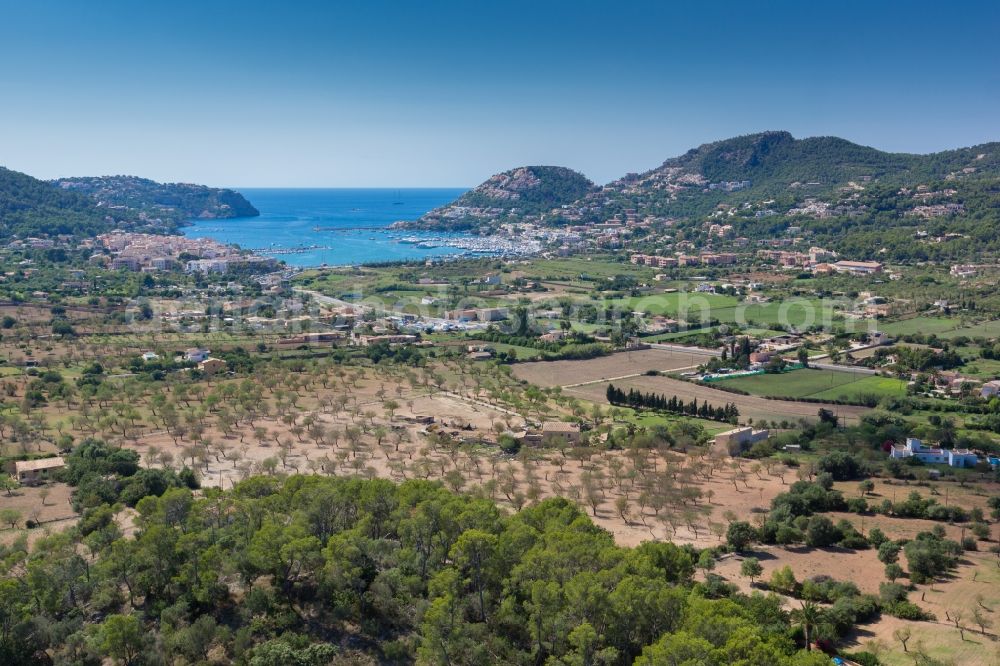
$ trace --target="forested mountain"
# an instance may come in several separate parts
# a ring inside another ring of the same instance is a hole
[[[999,218],[996,193],[1000,177],[1000,142],[924,155],[884,152],[834,137],[795,138],[787,132],[774,131],[742,136],[703,145],[643,173],[631,173],[602,187],[589,187],[589,181],[570,170],[545,167],[543,182],[568,186],[517,187],[540,167],[529,167],[497,175],[448,206],[435,210],[413,224],[425,227],[475,228],[485,233],[506,220],[558,225],[601,222],[628,214],[641,219],[648,216],[700,223],[737,207],[751,219],[733,218],[740,235],[759,238],[784,231],[791,223],[809,228],[826,242],[845,242],[841,249],[864,247],[870,254],[887,242],[902,242],[928,225],[938,234],[990,235]],[[930,249],[925,256],[964,256],[969,253],[954,244],[955,252]],[[977,240],[969,240],[977,248],[982,249]],[[909,256],[913,247],[902,249]],[[571,200],[574,192],[584,194]]]
[[[835,137],[812,137],[799,140],[787,132],[764,132],[703,145],[679,157],[666,160],[662,166],[643,176],[679,168],[689,174],[699,174],[709,183],[751,180],[751,187],[767,189],[785,188],[795,183],[803,185],[810,183],[830,187],[864,179],[877,179],[886,184],[916,184],[923,181],[944,178],[970,167],[979,173],[1000,174],[1000,144],[995,143],[925,155],[884,152]]]
[[[713,212],[719,204],[735,204],[783,197],[791,204],[812,197],[828,195],[847,185],[871,183],[884,186],[914,186],[940,180],[977,180],[1000,177],[1000,142],[924,155],[883,152],[834,137],[815,137],[798,140],[786,132],[764,132],[702,145],[678,157],[668,159],[661,166],[641,174],[630,174],[607,185],[601,192],[580,203],[579,207],[598,217],[628,209],[635,209],[645,214],[676,216],[704,215]]]
[[[114,222],[114,216],[109,215],[109,211],[100,211],[88,197],[69,191],[63,191],[28,175],[0,167],[0,240],[16,237],[68,235],[93,235],[111,228]]]
[[[73,178],[50,182],[43,181],[22,173],[0,167],[0,242],[15,238],[52,238],[60,235],[90,237],[117,228],[154,233],[172,233],[186,220],[193,218],[219,218],[260,215],[258,211],[237,191],[187,184],[161,184],[150,180],[128,176]]]
[[[576,201],[594,189],[594,184],[582,174],[567,168],[550,166],[526,166],[496,174],[449,205],[432,210],[412,225],[425,228],[456,229],[478,228],[484,230],[511,217],[518,218],[543,214],[554,208]]]
[[[97,201],[100,206],[110,208],[124,207],[139,212],[147,217],[157,217],[181,222],[193,218],[207,219],[258,216],[259,212],[239,193],[229,189],[222,189],[187,183],[160,183],[138,176],[111,176],[65,178],[51,182],[59,188],[84,194]]]

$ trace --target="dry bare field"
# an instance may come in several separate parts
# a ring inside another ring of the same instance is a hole
[[[530,383],[545,387],[570,385],[640,374],[650,370],[672,371],[697,365],[706,361],[706,355],[656,349],[641,350],[620,352],[597,358],[581,360],[544,361],[514,364],[513,369],[515,376]]]
[[[594,383],[565,389],[567,393],[600,403],[604,403],[608,383],[624,389],[635,388],[640,390],[678,396],[688,400],[694,398],[701,402],[706,400],[716,406],[733,403],[739,408],[741,421],[752,417],[756,422],[762,419],[796,421],[801,418],[816,420],[819,409],[824,407],[836,413],[846,425],[857,424],[861,416],[871,409],[864,407],[765,399],[757,396],[746,396],[712,388],[708,386],[661,376],[643,376],[626,378],[612,382]]]
[[[21,533],[26,520],[34,520],[40,526],[28,531],[29,543],[51,531],[59,531],[75,524],[78,519],[69,502],[72,488],[62,483],[50,483],[43,486],[23,487],[14,490],[11,495],[4,493],[0,495],[0,509],[13,509],[19,512],[21,517],[17,529],[10,529],[10,525],[0,525],[0,543],[9,544]]]

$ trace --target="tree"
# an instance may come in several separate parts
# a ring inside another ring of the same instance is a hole
[[[973,620],[980,628],[981,634],[986,635],[986,628],[991,627],[992,623],[991,619],[986,615],[981,607],[977,605],[977,606],[973,608],[972,613]]]
[[[802,601],[800,608],[792,610],[790,616],[793,622],[802,628],[804,637],[806,650],[811,650],[813,632],[817,629],[824,619],[824,612],[815,602],[809,601]]]
[[[897,562],[901,548],[897,543],[890,541],[886,541],[878,546],[878,559],[884,564],[889,564]]]
[[[8,497],[13,496],[13,491],[19,488],[20,486],[19,482],[11,475],[4,473],[0,473],[0,488],[6,492]]]
[[[487,622],[487,613],[485,596],[487,586],[492,575],[491,571],[493,555],[497,545],[497,537],[482,530],[471,529],[464,532],[459,538],[451,549],[450,556],[467,575],[478,599],[481,622]]]
[[[908,626],[904,626],[896,629],[893,633],[893,637],[901,643],[903,648],[904,652],[908,652],[907,643],[912,634],[911,630]]]
[[[755,579],[763,574],[763,568],[758,559],[754,557],[747,557],[742,561],[740,571],[741,575],[750,579],[751,586],[753,586]]]
[[[144,642],[144,631],[137,617],[133,615],[112,614],[107,617],[100,627],[97,636],[99,651],[121,661],[126,666],[131,666],[142,653]]]
[[[743,552],[749,544],[757,539],[757,532],[750,524],[744,521],[738,521],[730,524],[726,534],[727,544],[732,551],[739,552]]]
[[[893,582],[903,576],[904,572],[901,566],[896,563],[890,563],[885,566],[885,575],[888,581]]]
[[[838,422],[838,418],[833,411],[825,408],[818,409],[818,417],[821,423],[825,423],[829,424],[833,426],[837,426]]]
[[[12,508],[0,509],[0,523],[6,524],[10,525],[11,530],[16,527],[22,516],[20,511]]]
[[[833,523],[830,519],[825,516],[814,516],[810,519],[806,534],[806,544],[812,547],[824,547],[832,545],[838,542],[842,536],[840,531]]]
[[[807,368],[809,364],[809,357],[808,350],[804,347],[799,347],[796,354],[798,362],[805,368]]]
[[[790,566],[786,565],[784,567],[774,570],[770,580],[770,588],[786,594],[794,595],[798,587],[798,583]]]
[[[704,549],[699,554],[697,562],[698,568],[702,569],[706,576],[707,576],[709,572],[713,570],[715,566],[715,559],[710,549]]]

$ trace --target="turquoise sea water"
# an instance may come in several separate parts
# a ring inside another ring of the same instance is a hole
[[[463,193],[463,189],[272,189],[245,188],[239,190],[261,213],[260,217],[219,220],[198,220],[181,230],[186,237],[209,237],[227,243],[235,243],[246,249],[259,250],[292,266],[345,265],[452,255],[458,251],[449,247],[424,248],[412,243],[399,242],[406,237],[441,237],[440,232],[429,235],[387,230],[388,225],[400,220],[413,220],[435,207],[448,203]]]

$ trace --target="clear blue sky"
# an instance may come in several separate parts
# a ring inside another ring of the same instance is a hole
[[[41,177],[130,173],[158,179],[235,186],[472,186],[497,171],[523,164],[559,164],[579,169],[599,183],[650,167],[703,142],[766,129],[787,129],[797,136],[835,135],[891,151],[926,152],[1000,139],[1000,2],[964,2],[753,2],[544,2],[390,2],[122,1],[0,1],[0,164]]]

